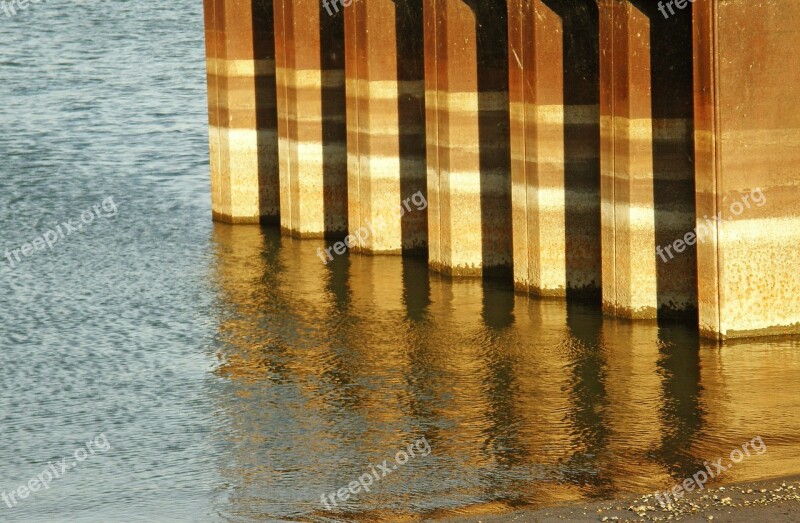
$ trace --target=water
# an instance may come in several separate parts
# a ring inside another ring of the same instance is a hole
[[[111,197],[118,211],[95,213],[92,223],[12,266],[3,256],[0,268],[0,494],[12,492],[79,449],[102,433],[108,444],[11,508],[0,500],[0,521],[153,521],[396,520],[402,515],[465,514],[667,488],[759,435],[769,451],[749,457],[718,478],[724,483],[800,472],[800,420],[797,416],[800,380],[800,342],[786,338],[717,346],[699,341],[690,329],[605,320],[593,309],[519,296],[500,286],[431,275],[420,260],[350,256],[324,267],[315,253],[321,242],[282,238],[272,229],[214,224],[210,221],[202,12],[197,1],[150,2],[46,0],[11,18],[0,15],[0,254],[16,249]],[[423,435],[432,452],[415,457],[329,513],[319,496],[339,490]]]

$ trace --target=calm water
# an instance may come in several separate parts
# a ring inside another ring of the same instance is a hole
[[[4,257],[0,264],[0,493],[13,491],[102,433],[110,444],[11,508],[0,500],[0,521],[210,521],[391,519],[407,514],[465,513],[666,488],[756,436],[762,436],[769,452],[745,460],[720,478],[724,482],[800,472],[800,342],[787,340],[740,343],[720,348],[700,342],[690,330],[604,320],[593,310],[513,295],[508,289],[429,275],[423,262],[387,257],[349,257],[325,268],[315,254],[320,242],[286,239],[269,229],[213,225],[210,221],[202,12],[198,1],[147,2],[47,0],[10,19],[0,13],[0,251],[15,249],[111,197],[118,209],[12,267]],[[319,495],[337,491],[424,434],[431,448],[331,513],[323,510]]]

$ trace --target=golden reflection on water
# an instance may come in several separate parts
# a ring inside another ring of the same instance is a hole
[[[605,319],[593,308],[518,295],[503,287],[474,280],[450,280],[428,272],[424,261],[390,256],[341,256],[326,267],[315,252],[324,242],[285,238],[269,228],[217,225],[213,234],[217,251],[215,282],[219,291],[218,373],[229,393],[217,399],[230,450],[219,465],[229,484],[219,510],[233,520],[258,518],[325,519],[319,495],[344,487],[368,469],[424,434],[433,449],[430,456],[413,460],[337,509],[349,519],[398,519],[405,516],[476,512],[665,489],[702,469],[704,461],[713,461],[760,434],[769,452],[746,459],[718,479],[724,483],[800,472],[798,403],[800,388],[800,342],[782,338],[721,345],[702,341],[689,328]]]

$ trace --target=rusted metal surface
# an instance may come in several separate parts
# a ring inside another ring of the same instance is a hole
[[[354,247],[356,251],[378,253],[424,252],[427,245],[427,207],[407,203],[415,194],[414,202],[426,201],[424,85],[424,64],[422,4],[415,0],[355,0],[344,9],[345,21],[347,99],[348,196],[349,229],[351,234],[361,233],[365,240]]]
[[[697,207],[698,225],[707,216],[722,214],[723,220],[709,222],[710,238],[698,247],[700,330],[706,337],[725,338],[800,331],[800,208],[797,203],[800,175],[800,68],[796,49],[800,43],[800,3],[780,0],[720,2],[708,0],[697,0],[694,5],[694,53],[697,168]]]
[[[600,215],[598,15],[597,5],[583,0],[509,0],[509,48],[511,131],[510,136],[511,152],[514,265],[515,287],[538,295],[565,296],[569,293],[597,294],[600,287]]]
[[[277,221],[280,211],[277,168],[278,160],[272,7],[271,1],[205,0],[206,51],[208,74],[209,127],[212,185],[212,209],[215,220],[236,223],[257,223],[261,221]]]
[[[695,248],[690,246],[673,258],[661,257],[657,248],[681,238],[694,228],[693,122],[691,95],[691,10],[685,10],[666,20],[654,4],[630,0],[599,0],[600,20],[600,95],[602,171],[601,180],[603,309],[614,315],[633,318],[654,318],[662,315],[693,314],[697,307]]]
[[[280,162],[281,229],[289,234],[301,237],[337,236],[347,233],[347,176],[345,102],[344,18],[340,13],[332,17],[318,0],[275,0],[276,42],[276,73]]]
[[[481,275],[490,272],[510,272],[512,265],[510,194],[510,170],[507,47],[507,15],[505,1],[424,0],[426,88],[429,219],[429,262],[434,270],[453,275]]]
[[[285,233],[300,236],[342,235],[373,225],[372,234],[356,251],[398,253],[428,247],[430,268],[444,273],[469,276],[513,272],[516,288],[539,295],[562,296],[601,289],[603,309],[611,315],[634,318],[698,317],[703,335],[720,338],[800,331],[800,211],[795,203],[800,177],[800,73],[795,54],[800,40],[800,5],[786,0],[697,0],[667,16],[657,3],[639,0],[354,0],[347,4],[304,0],[205,0],[213,211],[216,220],[238,223],[278,218]],[[426,196],[427,210],[399,213],[400,203],[417,192]]]

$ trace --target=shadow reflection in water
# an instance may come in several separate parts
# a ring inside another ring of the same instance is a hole
[[[679,325],[616,321],[584,306],[514,294],[510,288],[478,280],[452,280],[428,271],[424,260],[391,256],[340,256],[326,267],[315,252],[324,242],[281,237],[275,229],[217,224],[214,231],[219,332],[215,348],[225,393],[215,398],[224,431],[217,435],[226,451],[217,459],[224,478],[216,502],[219,512],[231,521],[267,518],[323,520],[327,516],[319,497],[344,487],[424,434],[433,451],[428,457],[417,457],[336,508],[336,514],[352,519],[397,519],[401,515],[434,515],[452,511],[463,513],[649,491],[670,486],[700,469],[703,461],[721,457],[760,434],[770,449],[731,468],[720,481],[730,482],[798,471],[800,422],[796,417],[800,362],[798,340],[776,339],[719,346],[700,340],[694,332]]]

